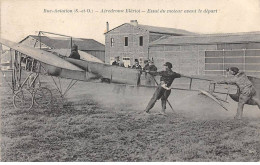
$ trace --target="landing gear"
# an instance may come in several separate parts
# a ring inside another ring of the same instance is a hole
[[[13,104],[15,108],[20,109],[30,109],[32,108],[34,103],[33,99],[33,95],[32,94],[29,90],[25,89],[21,89],[16,93],[15,94],[13,98]]]
[[[48,107],[52,102],[52,94],[50,90],[48,88],[44,87],[40,87],[35,89],[31,92],[30,90],[26,89],[21,89],[16,93],[15,94],[13,98],[13,104],[15,108],[20,109],[26,109],[28,110],[32,108],[35,102],[36,104],[36,105],[42,108]]]
[[[18,91],[14,93],[13,102],[15,108],[22,109],[31,109],[33,106],[35,102],[36,104],[36,105],[42,108],[44,107],[48,107],[52,102],[52,94],[50,90],[48,88],[39,86],[41,83],[39,82],[37,87],[35,87],[35,82],[38,77],[39,77],[39,73],[36,73],[35,77],[34,75],[33,77],[33,73],[32,73],[27,76],[27,77],[20,86],[19,84],[18,87]],[[27,83],[27,88],[26,86]]]
[[[33,97],[35,102],[39,107],[44,108],[42,107],[47,107],[51,104],[52,100],[52,94],[50,90],[48,88],[44,87],[39,87],[41,88],[37,88],[34,93],[34,97]]]

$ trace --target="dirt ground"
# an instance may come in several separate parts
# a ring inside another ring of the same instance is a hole
[[[0,88],[1,90],[1,161],[86,161],[90,162],[99,161],[103,162],[112,161],[122,161],[163,162],[167,161],[174,162],[190,161],[194,162],[223,161],[260,161],[260,110],[255,107],[250,106],[246,106],[243,120],[234,120],[233,117],[235,113],[236,104],[231,102],[228,106],[229,112],[224,110],[209,99],[196,93],[189,94],[178,91],[172,91],[170,102],[174,105],[175,114],[167,106],[167,116],[159,115],[160,103],[158,102],[149,115],[142,113],[153,92],[153,88],[147,91],[143,89],[120,88],[108,84],[78,83],[73,87],[64,100],[61,99],[53,84],[44,84],[48,87],[52,89],[53,97],[53,106],[46,108],[33,107],[31,110],[19,109],[14,109],[12,101],[12,95],[7,85],[3,81]]]

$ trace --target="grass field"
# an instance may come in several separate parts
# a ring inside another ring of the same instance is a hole
[[[149,115],[144,114],[143,111],[153,91],[152,89],[146,93],[141,90],[124,90],[107,85],[87,83],[79,83],[75,85],[67,95],[66,100],[62,101],[57,92],[49,84],[48,87],[53,89],[53,105],[49,108],[44,108],[34,107],[30,110],[18,109],[14,109],[12,102],[12,96],[6,84],[2,83],[1,86],[1,161],[103,161],[179,161],[177,162],[187,161],[260,161],[260,110],[254,107],[248,106],[245,110],[244,120],[233,120],[236,106],[233,102],[229,108],[234,110],[227,112],[203,97],[196,94],[188,96],[178,91],[173,91],[171,97],[174,108],[177,113],[173,113],[168,107],[167,112],[168,116],[157,115],[160,109],[159,101]]]

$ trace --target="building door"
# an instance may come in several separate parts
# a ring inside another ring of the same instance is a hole
[[[110,57],[110,65],[112,65],[112,64],[115,60],[115,58],[114,57]]]
[[[124,66],[126,67],[130,66],[131,68],[130,57],[124,57],[122,58],[123,60]]]
[[[139,57],[139,66],[140,64],[143,68],[144,66],[144,59],[143,61],[144,58],[143,57]]]

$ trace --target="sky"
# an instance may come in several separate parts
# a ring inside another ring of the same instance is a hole
[[[104,0],[27,0],[0,0],[1,12],[1,22],[0,37],[16,42],[20,41],[29,35],[37,35],[39,31],[45,31],[67,35],[79,38],[91,38],[103,43],[105,38],[104,33],[106,30],[106,22],[109,22],[109,28],[111,29],[116,27],[131,20],[137,20],[140,24],[163,27],[167,27],[187,30],[188,31],[206,34],[217,33],[228,33],[245,32],[260,31],[260,0],[180,0]],[[101,10],[123,10],[123,13],[102,13]],[[72,10],[72,13],[48,12],[43,12],[52,10]],[[126,9],[131,9],[136,11],[136,13],[125,13]],[[74,13],[75,10],[81,11],[85,9],[85,11],[89,10],[91,12],[82,12]],[[187,10],[197,12],[195,13],[186,13]],[[183,10],[179,13],[173,11],[175,10]],[[153,10],[153,13],[148,13],[148,10]],[[211,14],[206,12],[211,10]],[[172,13],[167,12],[167,10]]]

